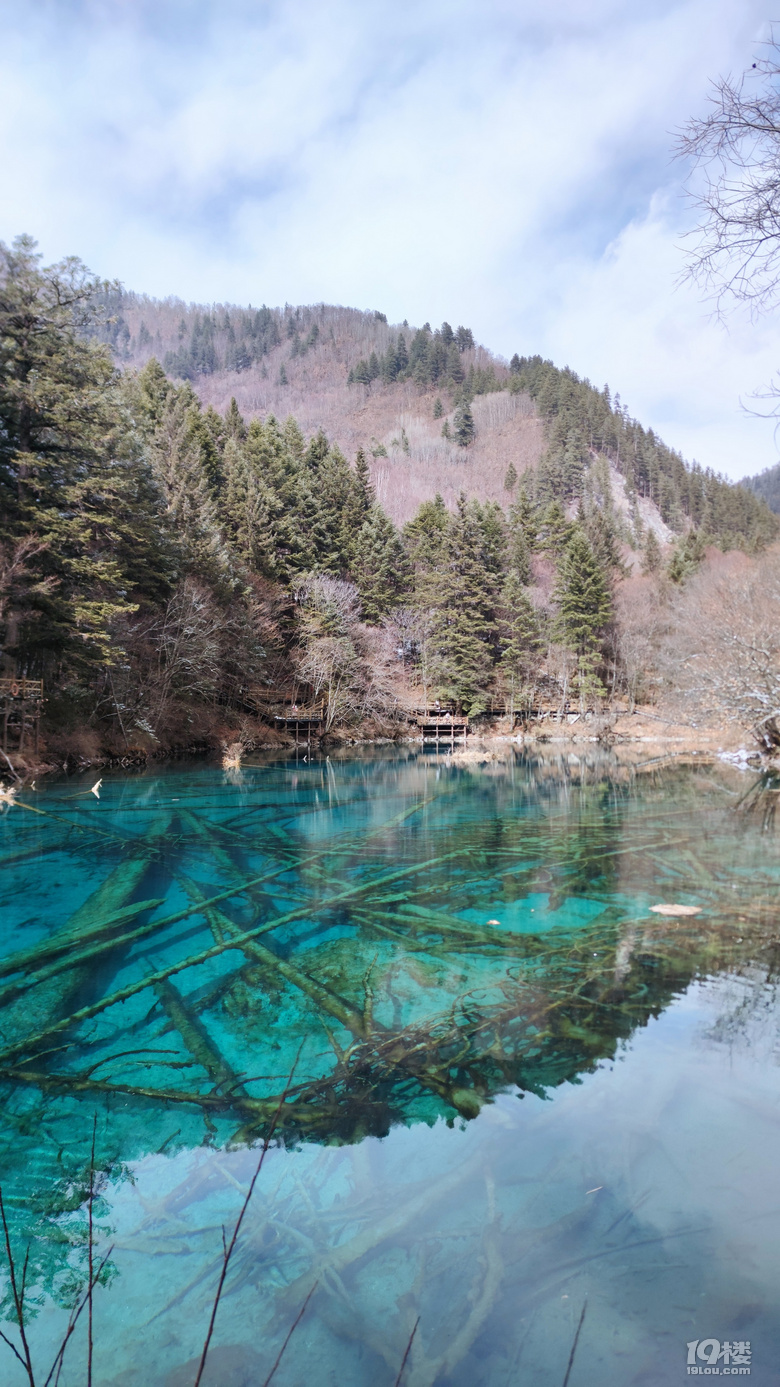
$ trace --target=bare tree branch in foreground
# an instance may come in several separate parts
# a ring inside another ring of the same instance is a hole
[[[707,115],[691,119],[677,137],[676,155],[693,163],[688,189],[690,201],[699,214],[699,225],[691,232],[686,277],[703,287],[721,307],[729,299],[748,302],[756,312],[768,309],[780,301],[780,44],[773,38],[767,43],[768,56],[753,65],[739,80],[720,78],[714,82]]]

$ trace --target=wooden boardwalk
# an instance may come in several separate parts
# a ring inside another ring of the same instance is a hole
[[[303,710],[299,713],[290,711],[289,715],[274,715],[274,725],[280,730],[290,732],[294,735],[296,746],[303,742],[310,745],[313,740],[318,740],[324,735],[325,725],[323,715],[317,712],[310,713]]]
[[[0,679],[0,717],[2,717],[2,748],[5,753],[8,749],[9,731],[16,733],[17,739],[17,750],[22,753],[28,731],[33,735],[36,755],[39,747],[39,728],[40,716],[43,704],[43,680],[3,675]]]
[[[456,741],[465,742],[469,729],[469,719],[465,716],[435,708],[416,711],[416,723],[421,732],[423,741],[436,743],[449,742],[453,747]]]

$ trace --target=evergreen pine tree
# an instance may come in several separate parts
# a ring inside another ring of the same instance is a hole
[[[694,529],[689,531],[687,535],[677,544],[668,566],[668,575],[671,581],[676,584],[681,584],[695,572],[704,557],[705,547],[703,539],[699,532]]]
[[[660,569],[662,560],[661,549],[655,532],[652,528],[648,528],[644,546],[642,566],[642,571],[646,574],[654,574]]]
[[[168,398],[175,389],[174,385],[168,378],[156,358],[152,357],[136,375],[131,374],[125,377],[125,397],[135,408],[138,420],[142,428],[155,428],[162,422]]]
[[[422,503],[413,519],[404,527],[403,536],[410,560],[415,569],[432,570],[438,565],[444,554],[450,517],[442,497],[438,492],[434,499]]]
[[[162,596],[173,575],[173,556],[156,479],[141,453],[133,427],[133,412],[147,430],[164,394],[153,366],[146,375],[147,394],[136,384],[125,390],[117,376],[106,348],[84,334],[94,323],[94,300],[99,284],[76,259],[43,270],[32,238],[20,236],[10,250],[0,243],[0,538],[14,543],[36,537],[36,583],[23,612],[10,603],[5,613],[4,653],[20,673],[47,677],[56,665],[61,676],[111,660],[111,623],[136,609],[135,584],[146,581]]]
[[[504,488],[508,491],[513,491],[517,483],[518,475],[514,463],[510,460],[504,479]]]
[[[225,447],[223,462],[225,482],[219,505],[220,521],[241,560],[252,570],[270,578],[276,577],[278,572],[277,552],[277,522],[281,509],[278,498],[252,467],[248,457],[235,437],[230,437]]]
[[[444,556],[434,578],[436,622],[433,638],[435,675],[441,695],[476,713],[484,704],[486,687],[491,679],[498,632],[496,609],[498,595],[495,575],[486,564],[484,523],[481,508],[461,493],[456,513],[448,525]]]
[[[472,504],[481,521],[483,536],[483,553],[486,570],[495,578],[499,587],[505,571],[508,541],[508,528],[503,510],[497,502],[486,502],[480,507],[478,502],[473,500]]]
[[[443,417],[444,411],[443,405],[441,400],[438,396],[434,402],[433,411],[433,418],[438,419]]]
[[[200,402],[189,384],[185,384],[180,389],[178,397],[179,405],[184,411],[185,446],[198,453],[203,471],[210,488],[215,495],[219,492],[222,482],[221,456],[219,448],[201,410]]]
[[[375,503],[375,495],[365,454],[361,448],[356,455],[355,471],[351,474],[350,486],[343,505],[341,516],[341,547],[348,559],[348,568],[353,568],[355,558],[357,538]]]
[[[501,646],[500,668],[508,690],[511,716],[525,702],[534,682],[534,673],[538,667],[542,644],[539,618],[516,571],[510,571],[503,586],[499,612],[499,627]]]
[[[463,396],[454,416],[454,435],[459,447],[468,447],[473,440],[475,433],[475,426],[468,396]]]
[[[543,513],[537,542],[540,549],[557,559],[564,553],[571,539],[576,527],[572,522],[568,521],[559,502],[555,500],[548,504]]]
[[[465,378],[465,374],[459,351],[456,344],[453,342],[448,346],[446,361],[446,376],[456,385],[461,384]]]
[[[225,414],[225,428],[227,436],[235,438],[240,442],[246,441],[247,433],[247,428],[243,417],[239,411],[235,397],[231,397],[230,404]]]
[[[586,471],[590,459],[587,446],[580,430],[576,428],[568,431],[561,459],[561,474],[564,496],[569,500],[575,499],[581,495]]]
[[[626,571],[620,551],[619,542],[613,513],[598,507],[593,507],[585,518],[584,523],[578,519],[584,529],[592,549],[602,569],[607,573],[616,572],[625,575]]]
[[[345,514],[355,491],[354,476],[345,458],[338,448],[329,449],[325,457],[320,454],[325,434],[320,433],[309,445],[306,456],[312,478],[312,491],[317,504],[317,514],[313,538],[317,567],[339,576],[344,575],[350,567],[354,537],[345,525]]]
[[[559,561],[554,597],[559,608],[556,624],[556,632],[561,642],[579,655],[594,655],[598,650],[600,642],[612,614],[612,605],[607,581],[582,529],[576,527]]]
[[[282,428],[282,437],[286,453],[297,461],[302,463],[305,453],[305,438],[297,422],[293,416],[288,416]],[[276,427],[276,421],[273,416],[269,416],[267,423],[269,427]]]
[[[280,386],[286,386],[289,384],[285,366],[282,362],[280,366],[278,378],[278,382]]]
[[[189,386],[184,386],[169,399],[165,415],[152,440],[152,453],[156,471],[162,487],[168,520],[180,548],[186,571],[204,580],[226,598],[230,591],[234,577],[220,526],[214,494],[198,432],[193,429]]]
[[[321,465],[328,456],[330,444],[323,430],[319,429],[316,435],[311,438],[304,456],[304,461],[311,474],[316,477]]]
[[[407,561],[401,537],[392,522],[379,505],[374,504],[356,537],[353,554],[352,573],[360,594],[365,620],[374,625],[397,603],[407,585]]]
[[[369,511],[375,502],[374,488],[371,479],[370,469],[363,449],[359,449],[356,455],[355,474],[355,492],[359,498],[360,504],[363,509],[363,519],[365,519]]]
[[[305,441],[295,421],[289,418],[281,429],[273,415],[263,422],[256,419],[251,422],[244,450],[255,473],[271,490],[276,499],[272,510],[276,517],[274,527],[275,569],[282,581],[290,581],[295,575],[308,572],[315,563],[315,538],[318,522],[318,508],[312,492],[309,475],[303,460]]]
[[[515,501],[510,509],[509,515],[510,533],[517,531],[521,533],[526,548],[530,553],[535,549],[539,530],[539,517],[538,512],[531,499],[525,485],[522,481]]]
[[[225,422],[210,404],[203,414],[203,421],[210,435],[215,448],[221,459],[227,436]]]

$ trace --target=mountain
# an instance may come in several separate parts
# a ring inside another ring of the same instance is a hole
[[[780,514],[780,462],[754,476],[743,479],[741,485],[757,496],[776,514]]]
[[[623,541],[634,548],[649,525],[663,543],[693,526],[724,547],[752,545],[771,536],[772,522],[761,502],[708,469],[692,466],[632,417],[610,393],[539,357],[502,359],[476,343],[468,327],[389,325],[384,314],[321,304],[278,309],[191,305],[117,290],[104,298],[109,322],[99,331],[120,366],[137,367],[156,356],[169,376],[190,382],[203,404],[223,415],[233,397],[244,418],[293,416],[308,437],[320,429],[350,457],[362,449],[368,455],[376,497],[396,523],[403,524],[439,492],[451,510],[459,493],[506,506],[514,489],[511,477],[524,475],[536,501],[558,498],[572,506],[581,496],[594,461],[605,459],[615,510],[623,518]],[[463,393],[467,393],[474,435],[459,447],[456,418]]]
[[[410,710],[436,699],[474,718],[544,707],[590,714],[614,700],[653,701],[710,667],[689,659],[693,640],[714,630],[740,583],[749,614],[772,600],[777,549],[759,554],[778,533],[777,519],[758,496],[684,460],[630,415],[610,393],[537,356],[502,360],[476,343],[469,327],[390,325],[382,314],[320,305],[278,309],[187,305],[101,288],[76,259],[43,269],[33,240],[21,236],[10,249],[0,244],[0,661],[13,699],[46,696],[42,738],[58,764],[70,755],[142,758],[175,746],[224,745],[231,765],[241,748],[274,735],[287,707],[313,709],[325,734],[398,735]],[[30,741],[24,706],[14,707],[10,743],[19,755]],[[706,653],[717,672],[731,647],[728,633]]]

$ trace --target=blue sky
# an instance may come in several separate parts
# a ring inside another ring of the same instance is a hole
[[[0,239],[29,230],[48,259],[78,253],[94,270],[140,291],[200,301],[335,302],[384,310],[392,320],[463,322],[499,353],[539,352],[618,392],[629,409],[687,455],[737,477],[776,461],[773,424],[748,417],[739,406],[780,367],[775,318],[753,323],[739,312],[720,324],[692,289],[680,286],[680,236],[691,217],[680,192],[684,170],[669,159],[673,130],[706,101],[708,78],[748,67],[768,30],[768,8],[748,0],[391,0],[90,0],[0,0],[0,177]]]

